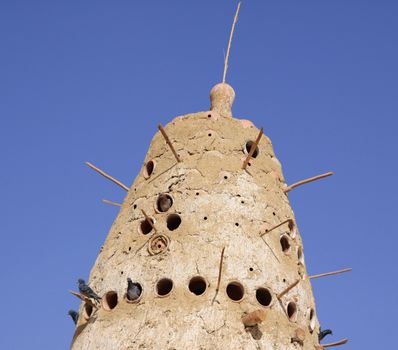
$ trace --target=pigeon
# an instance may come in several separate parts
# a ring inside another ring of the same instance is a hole
[[[77,324],[79,316],[77,311],[76,313],[76,311],[71,309],[71,310],[68,311],[68,313],[72,319],[75,325]]]
[[[167,195],[161,195],[158,200],[158,207],[159,211],[164,212],[168,211],[172,205],[172,198]]]
[[[330,335],[334,334],[332,332],[332,330],[328,329],[322,331],[321,328],[319,333],[318,336],[319,341],[320,341],[326,336],[330,334]]]
[[[92,298],[96,300],[96,301],[100,301],[101,299],[85,282],[83,279],[79,279],[78,282],[79,290],[81,294],[89,298]]]
[[[142,292],[142,289],[140,285],[141,284],[135,283],[134,284],[130,278],[127,278],[128,285],[127,290],[127,298],[131,301],[138,299]]]

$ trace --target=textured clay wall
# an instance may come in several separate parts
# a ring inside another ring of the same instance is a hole
[[[310,282],[306,276],[301,237],[295,226],[292,230],[286,223],[260,238],[260,234],[287,219],[295,219],[286,194],[282,191],[286,186],[279,161],[274,154],[271,142],[265,135],[261,139],[256,157],[251,160],[246,170],[242,170],[242,164],[247,155],[246,142],[255,140],[260,131],[250,122],[220,115],[215,108],[211,111],[176,117],[165,129],[182,162],[177,162],[161,133],[157,133],[151,143],[141,172],[134,181],[91,272],[89,284],[103,299],[103,306],[94,312],[82,305],[79,320],[72,346],[73,350],[102,349],[312,349],[318,344],[317,333],[319,329]],[[138,303],[128,303],[125,298],[128,277],[142,285],[143,292]],[[241,319],[244,315],[259,309],[265,311],[266,319],[256,327],[246,329]],[[172,198],[172,206],[165,212],[159,211],[157,201],[163,193]],[[220,289],[215,300],[221,253],[225,246]],[[276,296],[299,278],[300,283],[279,299]],[[154,222],[155,231],[145,219],[142,209]],[[303,343],[296,338],[304,337]]]

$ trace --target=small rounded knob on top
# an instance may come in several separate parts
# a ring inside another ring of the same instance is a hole
[[[211,107],[210,110],[218,112],[221,116],[228,117],[232,117],[232,112],[231,108],[235,98],[235,93],[232,87],[225,83],[219,83],[212,88],[210,94]]]

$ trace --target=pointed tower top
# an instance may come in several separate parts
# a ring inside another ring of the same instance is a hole
[[[233,88],[229,84],[225,83],[219,83],[212,88],[210,92],[211,110],[215,111],[224,117],[232,117],[232,105],[234,101],[235,97],[235,92]]]

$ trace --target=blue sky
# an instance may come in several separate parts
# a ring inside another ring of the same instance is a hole
[[[222,78],[223,58],[236,5],[235,1],[13,1],[0,2],[0,120],[1,252],[0,256],[2,313],[0,349],[68,349],[75,328],[66,313],[68,308],[78,308],[78,302],[67,291],[75,288],[77,277],[87,277],[118,209],[100,202],[103,198],[121,202],[125,192],[85,167],[87,159],[130,186],[139,170],[158,122],[165,124],[175,116],[209,109],[209,89]],[[346,336],[351,340],[343,349],[387,348],[396,343],[396,247],[398,240],[394,220],[397,208],[397,160],[398,2],[357,0],[309,1],[248,1],[243,1],[232,49],[227,80],[235,89],[237,96],[233,111],[235,116],[250,119],[271,138],[288,183],[331,170],[337,172],[333,177],[293,190],[289,196],[304,243],[307,268],[310,273],[318,273],[353,266],[353,273],[312,281],[319,319],[324,328],[333,328],[335,341]]]

